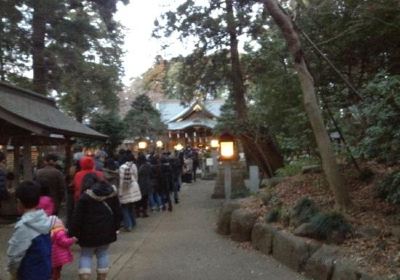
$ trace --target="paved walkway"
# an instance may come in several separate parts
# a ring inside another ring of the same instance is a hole
[[[139,280],[243,280],[250,279],[287,280],[306,279],[281,265],[271,258],[251,249],[243,249],[236,243],[215,233],[215,223],[218,210],[222,200],[214,200],[210,199],[213,188],[214,181],[199,181],[195,183],[186,185],[181,190],[181,203],[176,206],[173,212],[152,213],[150,217],[145,219],[139,218],[137,227],[130,233],[121,233],[117,242],[112,244],[110,249],[112,264],[109,279],[128,280],[132,279]],[[76,263],[64,267],[62,279],[77,279],[77,267]],[[1,232],[2,241],[5,233],[11,231],[2,225]],[[0,263],[4,264],[4,254],[0,254]],[[75,257],[79,250],[78,246],[74,246]],[[2,270],[0,279],[4,279],[4,270]],[[1,247],[4,253],[4,242]]]

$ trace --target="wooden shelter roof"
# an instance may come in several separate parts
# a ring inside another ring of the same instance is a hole
[[[54,99],[43,96],[31,91],[23,89],[0,81],[0,118],[2,124],[0,125],[2,130],[0,138],[4,138],[4,131],[9,132],[11,136],[22,136],[26,133],[40,138],[59,139],[63,137],[76,137],[104,139],[108,137],[82,124],[60,111],[56,106]]]

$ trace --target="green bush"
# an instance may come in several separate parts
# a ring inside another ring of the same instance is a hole
[[[319,211],[314,201],[307,197],[303,197],[305,198],[300,199],[294,207],[292,211],[291,219],[295,226],[298,226],[303,223],[308,222],[312,219],[311,218],[315,216]]]
[[[360,173],[359,175],[359,179],[364,182],[369,182],[373,179],[375,174],[374,173],[371,169],[367,168],[363,168]]]
[[[315,232],[315,238],[323,240],[329,240],[333,236],[339,236],[343,239],[350,233],[352,229],[350,224],[346,221],[342,214],[335,212],[328,213],[319,213],[314,216],[310,221],[311,225]]]
[[[280,209],[274,209],[272,210],[265,216],[265,220],[267,223],[271,223],[279,221],[280,217]]]
[[[361,141],[354,147],[354,152],[356,156],[370,159],[374,159],[387,164],[397,163],[400,158],[400,127],[398,124],[400,120],[400,110],[399,112],[400,97],[398,90],[400,86],[400,75],[390,75],[389,73],[381,72],[371,79],[362,90],[363,100],[358,106],[359,119],[365,120],[366,123],[363,126],[364,134]]]
[[[400,204],[400,171],[397,171],[390,174],[383,179],[377,186],[377,191],[378,197],[383,199],[391,203],[396,204]]]
[[[299,159],[291,161],[283,167],[279,169],[275,172],[278,177],[283,177],[292,176],[301,173],[304,166],[314,165],[319,163],[314,159],[312,158],[301,158],[303,159]]]
[[[242,189],[234,191],[231,195],[231,199],[235,199],[249,197],[251,194],[250,190],[246,188],[242,188]]]

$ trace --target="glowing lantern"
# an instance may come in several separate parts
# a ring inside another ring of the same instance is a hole
[[[138,143],[138,149],[140,150],[144,150],[147,148],[147,144],[148,145],[146,140],[144,139],[140,139]]]
[[[222,133],[219,139],[220,153],[220,160],[225,161],[235,160],[236,159],[235,154],[236,156],[235,145],[235,140],[233,136],[231,134],[227,133]]]
[[[217,139],[213,139],[210,141],[210,145],[212,149],[213,148],[215,149],[219,147],[219,140]]]
[[[156,141],[156,147],[158,148],[162,148],[163,146],[163,142],[161,140],[157,140],[159,141]]]
[[[176,151],[181,151],[183,149],[183,145],[180,143],[179,143],[175,145],[174,148]]]

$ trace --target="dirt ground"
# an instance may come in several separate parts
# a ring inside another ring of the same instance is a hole
[[[361,180],[359,174],[356,169],[350,166],[343,166],[342,170],[345,177],[345,182],[350,192],[352,203],[351,209],[344,215],[347,221],[351,224],[352,232],[344,242],[339,245],[344,255],[350,258],[361,268],[367,272],[378,275],[385,275],[389,276],[400,275],[400,208],[376,197],[376,184],[387,174],[393,170],[375,163],[365,163],[360,167],[363,169],[368,168],[375,175],[367,180]],[[262,194],[256,197],[251,197],[241,200],[245,207],[258,212],[260,220],[265,219],[265,215],[279,205],[280,209],[291,210],[299,200],[305,197],[311,198],[317,205],[319,210],[323,212],[334,211],[334,198],[323,175],[319,173],[313,174],[301,174],[286,178],[276,186],[262,189],[261,193],[268,193],[273,195],[273,203],[264,204],[261,198]],[[294,227],[278,222],[277,226],[293,231]]]

